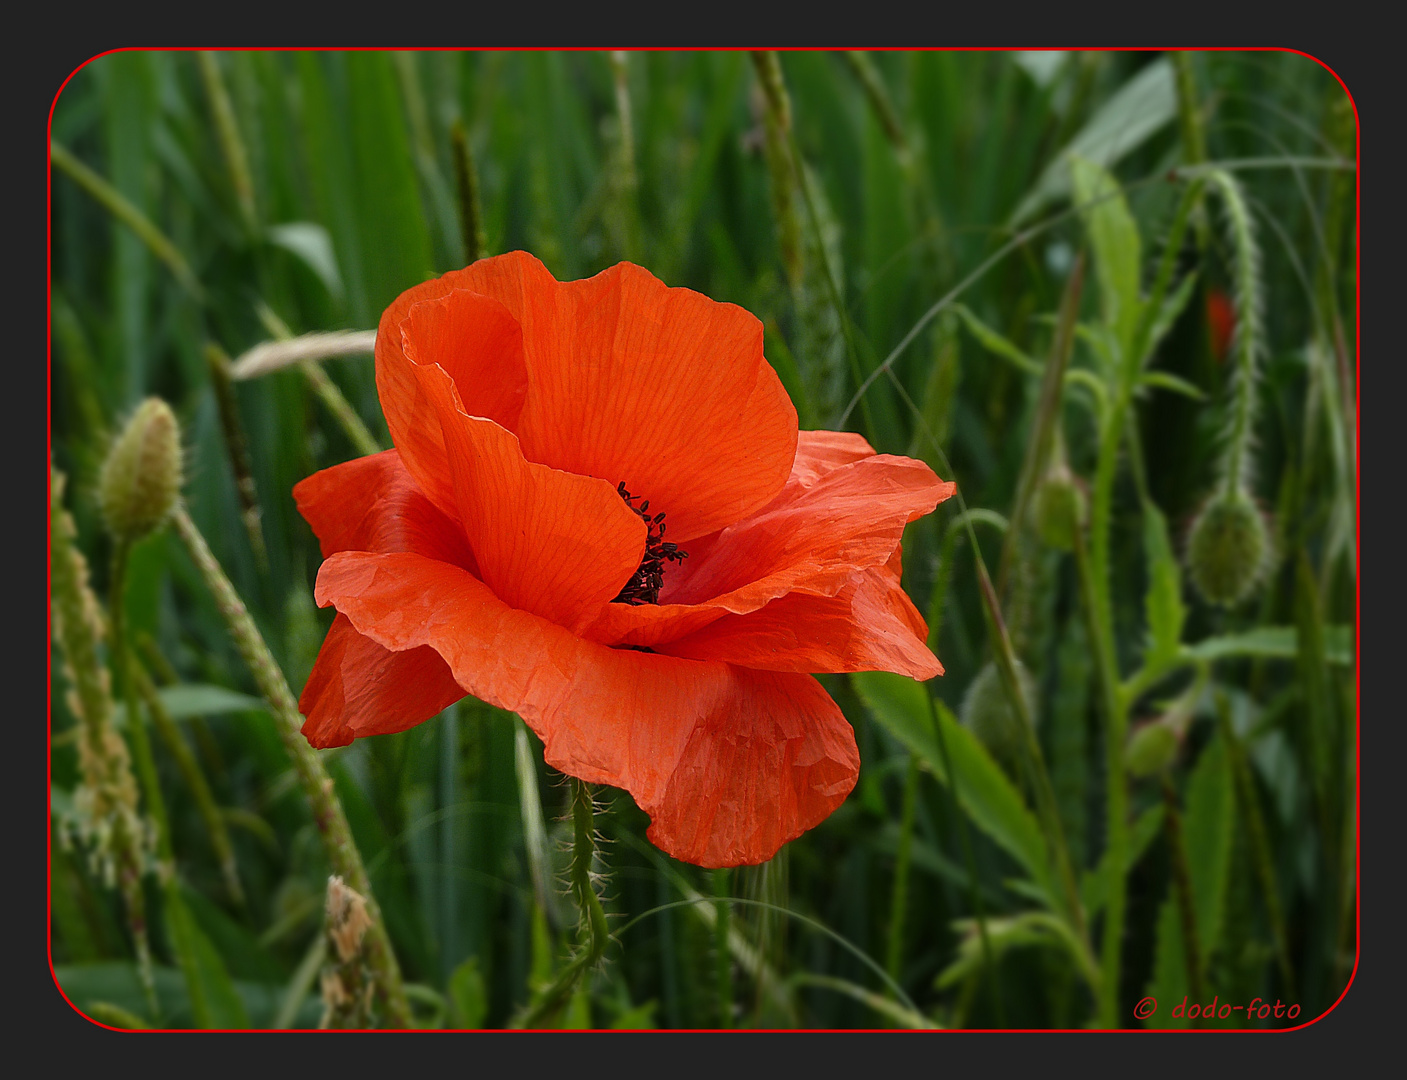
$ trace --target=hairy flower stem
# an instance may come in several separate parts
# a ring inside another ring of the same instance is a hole
[[[1123,757],[1127,721],[1115,654],[1112,603],[1110,592],[1110,536],[1113,490],[1118,460],[1132,406],[1133,394],[1157,317],[1172,281],[1178,254],[1192,214],[1202,195],[1205,184],[1199,177],[1187,185],[1177,207],[1149,294],[1144,300],[1130,341],[1124,344],[1113,395],[1102,425],[1092,498],[1088,547],[1081,530],[1076,530],[1075,553],[1081,593],[1095,655],[1106,727],[1106,818],[1109,879],[1102,949],[1102,972],[1098,1017],[1101,1027],[1118,1027],[1118,976],[1125,910],[1125,879],[1127,872],[1127,796]]]
[[[590,786],[584,781],[571,778],[571,804],[573,841],[569,874],[569,889],[577,903],[580,915],[577,933],[577,952],[513,1025],[518,1028],[532,1028],[540,1026],[567,1004],[581,980],[602,957],[609,939],[605,915],[593,879],[592,864],[597,850],[594,829],[594,813]]]
[[[191,557],[213,595],[232,638],[275,718],[278,734],[292,762],[311,809],[333,873],[365,899],[371,921],[364,945],[366,961],[374,976],[390,1027],[410,1027],[411,1015],[402,984],[400,970],[342,806],[335,793],[334,785],[320,758],[301,733],[302,719],[288,684],[241,599],[185,509],[178,505],[171,518]]]

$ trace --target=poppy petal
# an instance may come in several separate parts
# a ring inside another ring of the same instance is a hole
[[[481,579],[508,605],[531,612],[575,631],[594,620],[637,570],[644,551],[647,528],[605,480],[563,472],[525,459],[516,436],[491,420],[465,415],[454,382],[437,364],[416,368],[419,385],[442,433],[461,524],[473,550]]]
[[[301,730],[312,746],[320,748],[349,744],[355,737],[403,731],[430,718],[465,696],[442,657],[427,645],[395,653],[356,631],[346,616],[338,613],[329,631],[299,701],[299,709],[307,719]]]
[[[940,482],[925,463],[905,457],[871,454],[820,472],[809,463],[766,508],[717,534],[696,564],[692,551],[684,574],[667,571],[659,605],[608,605],[585,634],[598,642],[654,646],[693,633],[726,613],[745,614],[791,592],[833,597],[857,571],[884,565],[899,545],[905,524],[928,512],[954,492],[955,484]]]
[[[530,391],[517,428],[527,457],[575,473],[601,477],[649,501],[654,512],[666,511],[669,540],[682,543],[742,519],[777,496],[789,474],[797,442],[797,414],[778,377],[763,356],[763,324],[743,309],[683,288],[668,288],[643,268],[623,262],[589,279],[559,284],[552,320],[522,317]]]
[[[543,740],[547,763],[581,779],[625,788],[653,819],[650,839],[673,856],[709,866],[760,862],[829,814],[852,789],[858,774],[858,751],[845,718],[815,680],[803,675],[759,671],[596,645],[528,612],[508,607],[483,583],[461,569],[412,554],[344,552],[327,559],[317,575],[317,603],[335,605],[359,631],[390,650],[434,647],[467,691],[496,706],[518,712]]]
[[[477,572],[474,557],[460,529],[426,497],[406,469],[398,450],[392,449],[329,467],[295,484],[293,493],[298,509],[317,535],[324,558],[344,549],[383,552],[411,551]]]
[[[926,646],[927,626],[898,583],[898,578],[884,568],[861,571],[832,598],[795,593],[775,599],[759,610],[743,615],[727,614],[694,633],[657,647],[663,653],[703,660],[718,660],[756,669],[799,672],[891,671],[923,681],[942,674],[943,668]]]
[[[393,442],[404,453],[406,466],[432,501],[447,513],[452,513],[453,502],[444,450],[437,425],[425,423],[425,407],[414,372],[419,363],[438,364],[454,379],[468,413],[492,419],[511,431],[515,428],[528,390],[522,334],[516,318],[499,299],[474,291],[463,269],[423,283],[403,293],[385,310],[379,324],[375,347],[377,391]],[[556,285],[544,268],[536,264],[548,284]]]

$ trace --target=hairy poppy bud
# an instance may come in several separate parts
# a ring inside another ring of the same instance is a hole
[[[1179,740],[1173,729],[1163,722],[1155,720],[1140,725],[1133,730],[1126,744],[1124,758],[1126,767],[1131,775],[1138,777],[1148,777],[1156,774],[1168,766],[1176,755]]]
[[[161,399],[152,397],[143,401],[116,440],[102,468],[99,485],[101,507],[109,530],[119,541],[130,542],[140,539],[158,527],[174,507],[181,487],[182,459],[177,421],[168,405]]]
[[[1033,510],[1033,517],[1038,535],[1046,545],[1064,551],[1074,550],[1076,530],[1082,527],[1085,518],[1086,504],[1085,494],[1075,477],[1062,462],[1048,471],[1035,495]]]
[[[1231,606],[1252,593],[1266,574],[1271,562],[1271,539],[1264,519],[1245,492],[1234,491],[1213,498],[1199,513],[1190,530],[1187,551],[1187,565],[1194,583],[1205,599],[1212,603]]]
[[[1019,726],[1020,720],[1007,695],[995,662],[988,662],[973,680],[964,697],[960,711],[961,721],[987,748],[998,761],[1010,771],[1015,771],[1020,758],[1023,735]],[[1034,679],[1024,664],[1017,660],[1016,670],[1021,691],[1033,724],[1038,720],[1036,709],[1037,697]]]

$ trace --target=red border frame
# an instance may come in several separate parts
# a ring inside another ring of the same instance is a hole
[[[1339,83],[1355,112],[1355,375],[1354,398],[1355,561],[1359,568],[1355,578],[1355,963],[1342,993],[1326,1010],[1303,1023],[1289,1028],[1209,1029],[1068,1028],[997,1028],[944,1030],[933,1034],[996,1033],[1103,1033],[1126,1032],[1152,1034],[1277,1034],[1303,1030],[1332,1013],[1347,995],[1357,976],[1362,956],[1361,925],[1361,467],[1361,124],[1356,101],[1339,74],[1312,54],[1293,48],[1262,46],[1232,47],[1097,47],[1078,49],[1044,46],[1030,48],[961,46],[946,48],[909,48],[882,46],[868,51],[893,52],[941,51],[950,52],[1059,51],[1104,52],[1282,52],[1303,56],[1317,63]],[[98,1027],[125,1034],[252,1032],[308,1032],[322,1029],[288,1028],[179,1029],[161,1028],[135,1031],[106,1024],[87,1015],[73,1003],[58,981],[53,962],[52,865],[53,828],[52,803],[46,803],[46,905],[49,915],[45,946],[52,980],[63,998],[76,1013]],[[53,169],[50,147],[46,144],[46,400],[46,453],[52,459],[52,263]],[[51,144],[54,112],[63,91],[78,72],[100,58],[122,52],[199,52],[198,46],[127,47],[104,50],[81,63],[62,81],[50,105],[46,134]],[[330,52],[391,51],[391,47],[359,46],[332,48],[278,46],[263,48],[238,46],[219,49],[228,52]],[[735,1029],[728,1033],[861,1033],[920,1034],[888,1028]],[[52,646],[46,653],[46,705],[50,721],[46,733],[46,790],[52,792]],[[52,599],[52,568],[48,558],[52,543],[51,474],[46,474],[46,583]],[[359,1033],[450,1034],[466,1031],[520,1033],[501,1029],[368,1029]],[[555,51],[600,52],[611,50],[595,47],[488,47],[473,51],[514,52]],[[636,47],[628,51],[745,51],[741,48],[709,46],[696,48]],[[721,1029],[647,1029],[659,1033],[717,1032]],[[409,49],[418,52],[466,51],[458,47],[436,46]],[[825,47],[784,47],[777,51],[834,51]],[[45,626],[51,643],[53,634],[51,601]],[[562,1031],[568,1029],[532,1029],[536,1031]]]

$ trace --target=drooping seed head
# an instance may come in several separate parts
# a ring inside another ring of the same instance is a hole
[[[987,662],[967,689],[960,710],[960,721],[985,745],[994,758],[1013,774],[1017,774],[1024,735],[1020,727],[1021,720],[1008,697],[995,662]],[[1038,723],[1036,683],[1026,666],[1018,660],[1016,664],[1017,680],[1033,726]]]
[[[1079,482],[1063,462],[1049,470],[1035,494],[1032,513],[1038,535],[1046,545],[1064,551],[1074,550],[1076,531],[1083,526],[1086,512],[1086,498]]]
[[[1268,573],[1272,560],[1271,538],[1265,520],[1248,495],[1239,490],[1213,497],[1198,514],[1188,534],[1187,565],[1194,584],[1208,602],[1231,607],[1252,594]]]
[[[1177,753],[1179,742],[1176,732],[1165,723],[1155,720],[1140,725],[1131,732],[1125,747],[1124,759],[1126,767],[1131,775],[1141,778],[1155,775],[1170,765]]]
[[[160,526],[177,503],[182,481],[182,457],[178,424],[169,406],[162,399],[151,397],[142,402],[117,438],[102,468],[99,484],[100,501],[105,522],[114,539],[130,543],[142,538]]]

